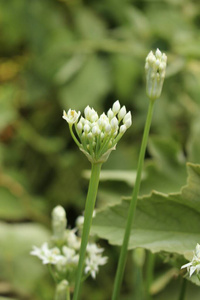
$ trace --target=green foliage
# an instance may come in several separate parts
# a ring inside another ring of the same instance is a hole
[[[134,223],[132,227],[131,235],[129,245],[129,249],[140,247],[148,249],[154,252],[166,251],[183,255],[187,258],[190,259],[197,242],[200,238],[199,228],[200,224],[199,208],[200,190],[200,165],[188,164],[188,170],[189,174],[187,186],[183,187],[179,193],[166,194],[158,192],[154,192],[149,196],[144,196],[139,199]],[[110,206],[99,212],[93,222],[93,233],[102,238],[106,238],[112,244],[117,245],[121,245],[125,226],[127,218],[127,212],[129,205],[129,201],[125,200],[120,204]]]
[[[199,30],[199,1],[176,0],[156,1],[102,1],[54,0],[44,1],[11,0],[0,2],[1,47],[0,52],[0,215],[2,222],[0,233],[0,257],[6,248],[6,252],[11,253],[12,263],[16,265],[19,280],[25,273],[26,283],[20,285],[19,281],[15,282],[13,275],[8,276],[7,268],[1,258],[0,265],[1,272],[0,280],[10,286],[9,291],[5,291],[0,283],[0,295],[12,298],[20,298],[21,293],[27,297],[37,300],[52,298],[50,281],[43,277],[41,268],[33,258],[29,257],[30,248],[37,240],[29,241],[31,235],[23,229],[36,226],[40,237],[40,223],[49,227],[49,213],[56,204],[62,204],[66,209],[69,223],[73,226],[75,217],[83,211],[88,181],[82,176],[83,170],[90,168],[87,161],[72,142],[67,125],[62,118],[62,110],[70,107],[82,111],[86,105],[92,106],[101,113],[109,108],[117,98],[133,112],[133,125],[103,168],[98,197],[98,205],[103,209],[112,210],[106,205],[112,204],[114,208],[127,207],[128,200],[119,205],[121,196],[130,196],[135,173],[148,102],[145,92],[144,59],[149,51],[158,47],[168,55],[168,70],[161,98],[156,102],[140,193],[141,215],[153,223],[153,215],[159,223],[163,223],[156,213],[155,207],[163,214],[162,204],[167,205],[169,221],[173,216],[182,222],[175,228],[180,228],[181,224],[186,229],[190,222],[193,230],[186,244],[177,245],[186,256],[186,247],[191,251],[197,241],[193,239],[198,221],[192,222],[199,214],[193,198],[190,206],[181,193],[192,186],[192,182],[180,192],[180,188],[186,184],[186,162],[200,164],[200,151],[199,128],[200,113]],[[105,299],[112,286],[114,270],[111,268],[99,274],[98,280],[100,284],[92,282],[83,289],[83,299]],[[18,236],[21,230],[28,241],[26,247],[20,252],[20,259],[14,255],[14,248],[21,240]],[[133,279],[131,276],[121,299],[133,298],[131,288]],[[175,295],[166,290],[160,296],[162,300],[177,298],[176,286],[171,289]],[[34,269],[34,278],[39,277],[33,288],[31,272],[27,272],[30,264]],[[116,250],[108,248],[114,264],[116,264]],[[13,245],[4,237],[12,230]],[[199,297],[196,289],[191,287],[190,292],[194,299]],[[191,173],[198,166],[188,165]],[[152,215],[148,216],[144,209],[151,211]],[[117,213],[112,211],[107,220]],[[41,234],[38,245],[44,241]],[[190,173],[190,178],[199,177]],[[180,216],[176,210],[172,208],[180,209]],[[157,248],[167,248],[166,244]],[[149,196],[153,190],[158,191]],[[124,222],[119,213],[118,218]],[[187,202],[184,206],[181,201]]]

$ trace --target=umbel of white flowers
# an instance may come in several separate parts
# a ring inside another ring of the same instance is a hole
[[[74,282],[78,263],[79,259],[79,255],[81,243],[81,237],[84,218],[83,216],[79,216],[76,221],[76,227],[72,229],[68,229],[64,228],[67,223],[66,215],[63,206],[58,206],[53,209],[52,215],[52,224],[53,234],[50,245],[46,242],[40,247],[33,246],[33,250],[31,251],[31,255],[37,256],[41,260],[44,265],[51,265],[52,271],[56,277],[57,277],[61,280],[57,288],[62,290],[63,285],[69,284],[69,286],[72,286]],[[107,263],[108,258],[102,255],[104,249],[98,246],[93,242],[89,242],[86,249],[86,254],[84,266],[84,273],[91,276],[94,280],[99,270],[99,267]]]
[[[200,271],[200,245],[197,243],[194,253],[194,255],[191,262],[188,263],[182,266],[181,269],[186,268],[189,273],[190,278],[194,272],[195,272],[195,270],[198,275]]]
[[[152,51],[147,55],[146,60],[145,68],[146,76],[146,92],[148,96],[151,100],[154,100],[160,97],[164,80],[165,76],[166,67],[167,61],[167,56],[158,49],[157,49],[155,53],[155,56]]]
[[[86,107],[84,111],[84,118],[82,115],[80,118],[80,112],[77,112],[74,110],[69,109],[67,113],[64,110],[63,114],[63,118],[68,122],[71,134],[74,140],[82,152],[86,155],[90,162],[95,163],[102,163],[106,161],[111,151],[115,150],[117,142],[118,142],[126,131],[132,124],[132,119],[130,111],[127,113],[125,105],[121,107],[118,99],[108,111],[107,114],[103,113],[99,116],[95,110],[89,106]],[[73,124],[75,128],[75,134],[73,128]]]

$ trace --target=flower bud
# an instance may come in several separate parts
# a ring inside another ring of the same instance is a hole
[[[124,134],[127,129],[126,125],[121,125],[120,128],[120,133]]]
[[[62,240],[64,236],[65,231],[67,224],[66,214],[64,208],[61,206],[57,206],[53,209],[52,214],[52,225],[53,235],[56,240]]]
[[[108,118],[111,120],[114,116],[114,114],[112,110],[110,108],[107,113]]]
[[[148,96],[151,100],[155,100],[156,99],[161,95],[162,88],[165,76],[166,66],[167,60],[167,56],[158,49],[157,49],[154,56],[152,51],[147,55],[145,67],[146,75],[146,91]]]
[[[90,131],[90,126],[87,124],[85,124],[84,127],[84,132],[87,133]]]
[[[77,125],[77,129],[80,134],[83,128],[83,126],[81,122],[79,120],[79,123]]]
[[[124,124],[127,120],[132,119],[132,117],[130,111],[124,116],[123,122]]]
[[[132,124],[132,119],[130,118],[127,120],[126,121],[124,124],[126,127],[127,128],[129,128]]]
[[[111,121],[111,127],[114,131],[115,130],[118,128],[118,121],[116,117],[114,117]]]
[[[67,298],[67,289],[69,285],[69,282],[66,280],[62,280],[58,285],[57,283],[56,290],[56,294],[55,299],[64,300],[68,299]]]
[[[118,114],[118,117],[119,121],[124,118],[124,117],[126,114],[126,109],[124,105],[120,110]]]
[[[120,104],[118,99],[116,102],[114,102],[112,109],[112,110],[115,116],[119,111],[120,109]]]

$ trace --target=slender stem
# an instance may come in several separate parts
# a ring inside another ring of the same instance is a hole
[[[146,291],[147,299],[151,299],[150,293],[150,289],[153,279],[154,270],[155,258],[155,254],[153,254],[153,253],[149,251],[148,254],[147,259],[146,276]]]
[[[71,135],[78,147],[80,148],[81,145],[74,134],[72,127],[72,124],[69,124],[69,127]]]
[[[96,163],[98,164],[92,164],[91,176],[89,186],[86,202],[85,209],[84,218],[84,222],[82,236],[80,252],[80,256],[77,271],[73,300],[77,300],[78,299],[81,282],[83,268],[86,249],[88,241],[89,234],[92,221],[92,217],[95,204],[98,187],[101,168],[102,164],[100,163]]]
[[[70,300],[70,289],[71,288],[67,287],[66,300]]]
[[[184,300],[185,298],[186,292],[187,280],[183,278],[182,281],[180,294],[178,300]]]
[[[133,191],[132,198],[130,204],[124,237],[119,259],[118,264],[114,285],[112,300],[117,300],[119,297],[120,289],[124,272],[129,241],[131,229],[133,222],[134,217],[137,203],[137,198],[140,186],[142,169],[143,165],[144,159],[147,143],[150,127],[152,118],[154,102],[150,100],[149,105],[147,117],[144,131],[141,148],[138,163],[137,171],[137,175],[135,185]]]

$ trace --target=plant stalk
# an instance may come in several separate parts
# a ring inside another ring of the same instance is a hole
[[[183,278],[182,281],[181,288],[178,300],[185,300],[186,292],[187,280]]]
[[[136,180],[130,204],[124,237],[119,260],[115,279],[113,292],[112,296],[112,300],[115,300],[119,299],[119,295],[123,277],[125,266],[128,248],[128,246],[130,235],[131,229],[133,222],[137,203],[137,199],[139,191],[141,179],[142,170],[143,166],[147,143],[149,134],[153,112],[154,102],[156,101],[150,100],[149,105],[146,122],[144,131],[143,136],[138,163]]]
[[[81,283],[81,279],[83,270],[85,256],[88,239],[91,225],[92,221],[92,217],[95,204],[99,181],[100,174],[102,163],[98,163],[96,164],[92,164],[92,167],[90,181],[88,191],[85,208],[84,218],[84,222],[82,236],[81,244],[79,261],[78,265],[74,291],[73,300],[78,300]]]
[[[153,281],[154,270],[155,260],[155,254],[153,254],[153,253],[149,251],[147,256],[147,260],[146,275],[146,295],[147,299],[151,299],[152,298],[150,294],[150,288]]]

